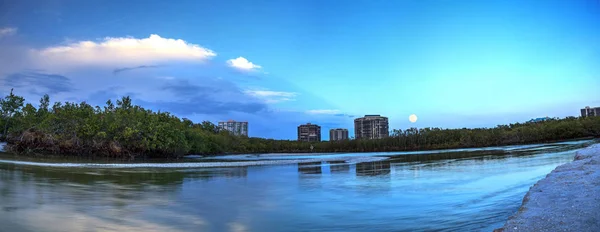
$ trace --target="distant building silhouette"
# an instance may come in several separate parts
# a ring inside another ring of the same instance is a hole
[[[581,109],[581,117],[596,116],[600,116],[600,107],[597,107],[591,108],[588,106],[584,107],[586,108]]]
[[[379,115],[365,115],[364,117],[358,118],[354,120],[355,138],[358,139],[376,139],[385,138],[389,136],[389,126],[387,117],[383,117]]]
[[[335,129],[330,129],[329,133],[330,139],[330,141],[337,141],[344,140],[348,140],[348,130],[346,129],[339,128]]]
[[[552,119],[548,117],[544,117],[542,118],[538,118],[532,119],[526,122],[530,123],[541,122],[546,121]]]
[[[298,134],[297,132],[298,137],[298,141],[315,142],[321,141],[321,127],[315,124],[314,124],[309,123],[298,126]]]
[[[248,136],[248,122],[239,122],[231,120],[230,120],[226,122],[219,122],[218,125],[219,128],[230,132],[235,135],[239,136],[243,135],[244,136]]]

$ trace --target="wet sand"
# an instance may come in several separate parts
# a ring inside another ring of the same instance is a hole
[[[516,214],[510,217],[503,227],[495,230],[504,232],[515,231],[575,231],[579,232],[592,231],[600,231],[600,144],[596,144],[577,152],[573,162],[559,166],[544,178],[531,187],[523,199],[523,203]]]

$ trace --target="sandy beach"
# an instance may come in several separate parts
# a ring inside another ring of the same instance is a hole
[[[520,231],[576,231],[580,232],[591,231],[600,231],[600,144],[596,144],[577,152],[573,162],[559,166],[544,178],[531,187],[523,200],[523,204],[515,214],[509,218],[503,227],[495,230],[499,232]]]

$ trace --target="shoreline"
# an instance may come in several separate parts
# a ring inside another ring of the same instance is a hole
[[[268,157],[279,156],[283,157],[306,156],[327,156],[336,155],[359,156],[363,154],[375,153],[379,153],[384,156],[389,155],[404,155],[408,156],[415,155],[433,155],[445,153],[484,152],[489,152],[504,148],[516,147],[520,146],[531,147],[543,146],[549,144],[561,144],[574,143],[586,146],[585,143],[600,143],[600,140],[593,138],[582,138],[580,139],[570,139],[551,142],[520,144],[501,145],[497,146],[469,147],[442,149],[399,151],[360,152],[301,152],[293,153],[289,152],[283,153],[241,153],[219,154],[204,155],[194,154],[186,155],[176,158],[160,158],[138,157],[134,159],[119,157],[111,157],[91,155],[56,154],[38,153],[16,153],[2,149],[4,145],[9,145],[5,142],[0,142],[0,154],[12,156],[14,160],[27,161],[31,161],[36,162],[42,160],[47,160],[51,162],[58,161],[75,161],[78,163],[102,161],[111,163],[116,162],[132,163],[149,162],[158,163],[185,162],[186,159],[192,158],[221,159],[220,157],[235,157],[239,156]],[[512,148],[504,152],[512,153]]]
[[[501,146],[497,147],[469,148],[445,150],[402,152],[389,152],[372,154],[365,156],[369,153],[346,153],[342,154],[330,153],[323,153],[306,157],[307,154],[297,153],[279,154],[275,153],[271,154],[256,155],[248,154],[240,156],[235,154],[231,157],[238,157],[233,159],[223,156],[212,157],[210,156],[189,156],[178,160],[168,159],[124,160],[106,159],[90,159],[89,157],[49,156],[39,155],[41,156],[22,155],[0,152],[0,163],[8,163],[35,166],[70,167],[168,167],[221,167],[267,165],[278,164],[307,163],[321,161],[354,161],[361,160],[361,162],[381,161],[389,158],[390,155],[400,155],[395,159],[400,162],[428,161],[432,160],[468,158],[473,157],[495,155],[518,155],[520,149],[527,149],[548,145],[548,143],[541,144]],[[585,148],[596,140],[581,140],[579,141],[565,141],[554,144],[564,144],[570,146],[576,146],[577,149]],[[267,157],[282,156],[278,159],[272,159]],[[244,159],[244,157],[250,157],[256,159]],[[520,148],[513,146],[525,146]],[[284,157],[295,157],[289,159]],[[259,159],[262,157],[266,159]]]
[[[543,179],[532,186],[523,198],[523,202],[517,212],[508,218],[503,227],[494,230],[494,232],[533,231],[600,231],[600,144],[594,144],[577,152],[573,161],[557,167]]]
[[[94,154],[79,155],[68,153],[32,152],[33,153],[11,151],[9,147],[13,145],[5,141],[0,141],[0,152],[12,154],[25,157],[56,158],[70,158],[68,157],[96,160],[94,159],[119,161],[130,160],[128,161],[139,160],[165,159],[172,160],[179,160],[188,156],[216,157],[220,156],[241,155],[275,156],[293,156],[300,155],[323,154],[351,154],[372,153],[376,152],[385,153],[409,153],[413,152],[426,153],[441,153],[454,150],[463,151],[482,149],[486,150],[490,148],[514,146],[541,145],[545,144],[562,143],[584,141],[595,141],[599,139],[595,137],[584,137],[580,138],[576,138],[560,140],[554,140],[528,143],[524,142],[497,145],[495,146],[486,146],[476,147],[472,146],[460,147],[453,147],[433,149],[415,149],[367,151],[305,151],[283,152],[229,152],[214,154],[190,154],[173,157],[152,158],[145,155],[136,156],[136,158],[115,156],[109,156]]]

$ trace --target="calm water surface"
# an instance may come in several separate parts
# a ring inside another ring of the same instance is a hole
[[[579,141],[563,143],[425,152],[326,154],[321,156],[280,154],[228,156],[209,158],[195,158],[188,161],[209,164],[216,162],[256,162],[285,160],[293,162],[306,159],[311,162],[297,164],[199,168],[172,167],[134,168],[128,164],[101,168],[82,165],[78,167],[78,162],[49,166],[27,159],[27,163],[16,161],[14,156],[6,154],[0,155],[0,231],[260,231],[489,231],[501,226],[508,217],[516,211],[529,187],[559,165],[571,161],[576,151],[595,141]]]

